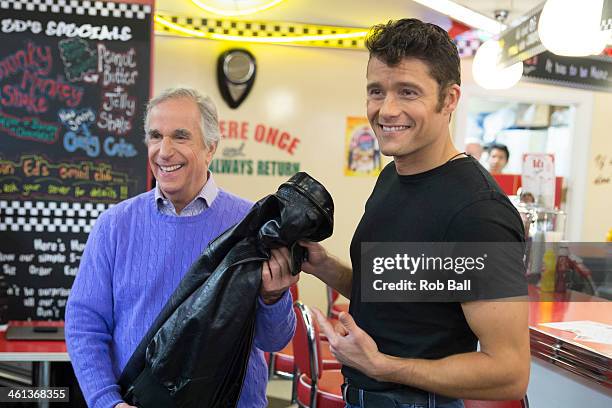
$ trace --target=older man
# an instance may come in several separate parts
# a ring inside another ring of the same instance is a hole
[[[117,380],[132,353],[192,263],[212,239],[243,218],[250,208],[251,203],[217,187],[208,169],[219,140],[217,112],[211,100],[193,89],[179,88],[165,91],[148,104],[145,122],[146,139],[150,166],[157,181],[155,189],[120,203],[102,214],[89,237],[66,310],[67,346],[77,378],[90,407],[127,408],[128,404],[122,401]],[[291,297],[287,289],[299,278],[291,276],[288,250],[272,250],[271,259],[262,265],[262,284],[256,318],[255,338],[238,407],[265,407],[267,371],[262,351],[278,351],[291,340],[295,326]]]

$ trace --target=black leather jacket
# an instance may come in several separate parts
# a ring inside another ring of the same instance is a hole
[[[306,251],[295,242],[301,239],[319,241],[331,236],[333,228],[333,200],[322,185],[305,173],[298,173],[281,185],[276,193],[258,201],[242,221],[222,234],[209,245],[187,273],[129,360],[119,381],[125,402],[142,407],[197,407],[202,408],[235,407],[239,399],[254,335],[255,310],[261,282],[261,262],[270,258],[270,248],[287,247],[291,249],[294,274],[299,272]]]

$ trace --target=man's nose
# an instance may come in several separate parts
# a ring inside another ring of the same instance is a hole
[[[379,116],[384,118],[385,117],[395,117],[399,115],[400,111],[399,106],[396,99],[393,95],[387,95],[383,100],[379,112]]]
[[[160,147],[159,154],[162,157],[168,157],[172,155],[173,151],[173,143],[171,138],[169,137],[163,137],[160,143]]]

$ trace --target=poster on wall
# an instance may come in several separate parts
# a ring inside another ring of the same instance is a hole
[[[530,194],[534,204],[549,209],[553,209],[555,205],[555,167],[553,154],[539,153],[528,153],[523,155],[522,177],[521,181],[522,187],[522,195]]]
[[[65,305],[87,237],[98,215],[113,204],[145,191],[147,186],[147,157],[142,128],[144,106],[149,98],[151,57],[152,7],[145,1],[117,2],[48,0],[44,1],[0,1],[0,142],[0,271],[9,285],[9,319],[63,319]]]
[[[378,176],[382,168],[380,149],[375,135],[366,117],[347,117],[346,131],[345,136],[345,157],[344,174],[347,176]]]

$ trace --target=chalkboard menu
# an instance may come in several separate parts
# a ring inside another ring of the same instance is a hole
[[[147,157],[142,128],[144,107],[149,97],[150,83],[152,16],[151,6],[145,2],[113,2],[64,0],[4,1],[0,2],[0,160],[0,271],[8,283],[9,304],[8,315],[10,319],[63,319],[65,304],[89,233],[98,215],[113,204],[145,191],[147,186]]]

